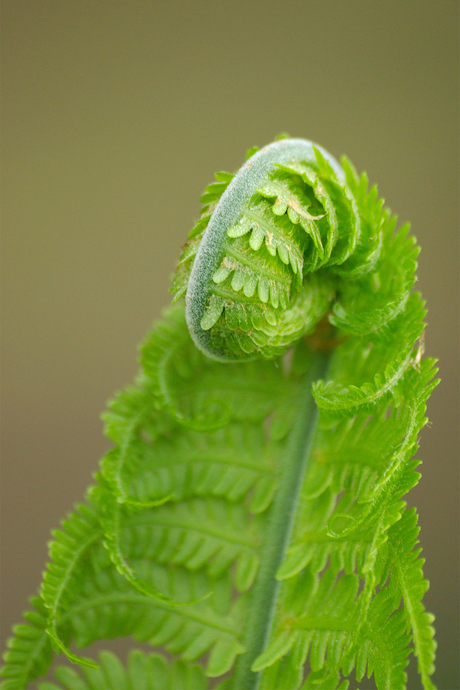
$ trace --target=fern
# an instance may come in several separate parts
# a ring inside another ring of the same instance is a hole
[[[82,678],[80,674],[66,667],[61,667],[56,670],[56,677],[61,682],[59,686],[54,683],[43,682],[38,685],[39,690],[121,690],[155,690],[159,688],[163,690],[174,690],[192,688],[196,690],[206,690],[209,685],[201,667],[197,664],[191,665],[177,660],[169,666],[164,658],[157,654],[146,655],[136,649],[130,653],[126,671],[116,656],[108,652],[101,652],[100,657],[100,666],[97,670],[91,669],[84,669]]]
[[[202,196],[203,210],[185,245],[173,283],[176,304],[167,309],[141,348],[141,370],[134,385],[118,395],[105,414],[106,434],[113,444],[82,504],[55,530],[40,594],[10,640],[2,672],[4,690],[19,690],[45,674],[57,650],[82,667],[77,671],[64,666],[55,672],[59,683],[40,682],[40,690],[152,689],[197,690],[209,687],[208,678],[219,678],[219,690],[344,690],[372,675],[379,689],[403,690],[409,656],[415,653],[423,688],[431,690],[435,648],[431,616],[421,601],[428,585],[423,578],[415,509],[408,510],[403,496],[419,481],[415,453],[429,395],[436,384],[434,361],[423,357],[424,302],[413,290],[418,249],[407,225],[397,231],[396,221],[376,192],[345,158],[340,166],[326,151],[306,141],[284,138],[260,151],[254,148],[237,176],[220,172]],[[167,650],[176,660],[132,650],[125,668],[113,654],[102,653],[98,663],[77,653],[95,641],[123,636]]]

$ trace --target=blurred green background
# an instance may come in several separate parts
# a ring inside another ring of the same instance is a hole
[[[115,0],[5,0],[3,7],[3,438],[2,645],[40,581],[50,531],[81,496],[109,443],[104,439],[99,414],[113,392],[131,382],[137,369],[136,347],[170,298],[167,287],[181,247],[199,211],[199,195],[216,170],[237,170],[248,147],[267,144],[280,131],[315,140],[337,156],[346,152],[359,170],[365,170],[403,222],[409,219],[422,247],[418,285],[428,302],[427,354],[439,357],[442,381],[429,402],[430,423],[421,437],[422,480],[408,500],[419,508],[427,576],[432,584],[425,603],[436,614],[439,648],[436,679],[440,690],[458,689],[458,318],[458,57],[457,53],[458,3],[453,1],[403,1],[243,2]]]

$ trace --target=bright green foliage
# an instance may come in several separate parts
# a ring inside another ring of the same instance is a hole
[[[37,690],[207,690],[208,682],[201,667],[196,664],[187,664],[179,660],[169,665],[161,655],[155,654],[146,655],[138,650],[133,650],[130,654],[126,670],[116,656],[108,652],[101,652],[99,659],[99,669],[83,668],[80,673],[66,667],[57,668],[55,674],[61,685],[49,682],[39,683]]]
[[[135,385],[118,395],[105,415],[106,433],[115,446],[104,459],[85,500],[55,531],[40,595],[10,641],[2,673],[4,690],[19,690],[46,673],[55,649],[83,666],[78,672],[64,667],[55,671],[60,685],[42,681],[38,690],[200,690],[224,674],[219,690],[348,690],[373,675],[378,689],[404,690],[409,654],[415,653],[424,689],[431,689],[435,647],[431,617],[421,603],[428,584],[423,578],[415,509],[407,510],[403,497],[420,480],[414,457],[429,395],[436,384],[433,360],[423,359],[424,306],[419,294],[412,293],[418,249],[406,226],[400,230],[374,189],[343,160],[343,178],[318,150],[315,161],[293,160],[273,169],[228,229],[210,287],[203,324],[218,348],[226,347],[241,361],[227,364],[209,358],[194,345],[185,322],[183,297],[198,246],[223,193],[231,193],[232,174],[219,173],[202,198],[204,210],[187,243],[174,283],[178,303],[167,310],[142,347],[141,370]],[[74,652],[98,640],[129,636],[178,656],[172,663],[157,654],[131,653],[126,668],[110,653],[101,654],[98,665]],[[244,359],[259,352],[261,359]]]

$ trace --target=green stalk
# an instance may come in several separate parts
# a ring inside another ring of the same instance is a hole
[[[317,352],[304,382],[303,394],[299,401],[297,418],[289,435],[281,467],[279,486],[272,509],[271,519],[267,531],[267,537],[262,549],[260,569],[253,590],[253,597],[246,624],[245,638],[243,642],[247,651],[237,659],[231,686],[235,690],[257,690],[260,682],[260,672],[253,672],[251,668],[256,658],[264,651],[269,639],[278,596],[280,583],[276,578],[276,574],[285,557],[289,543],[308,460],[316,431],[318,418],[318,410],[311,392],[312,382],[325,377],[330,357],[329,353]]]

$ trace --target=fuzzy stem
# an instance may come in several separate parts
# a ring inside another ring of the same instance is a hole
[[[252,603],[246,623],[245,639],[243,641],[247,651],[238,658],[231,684],[232,690],[257,690],[260,682],[260,672],[253,672],[251,668],[256,658],[264,651],[269,639],[279,591],[280,582],[276,578],[276,573],[284,560],[290,539],[301,490],[313,441],[317,428],[318,410],[311,392],[312,384],[316,379],[325,377],[331,354],[318,351],[315,355],[312,365],[304,381],[303,393],[298,406],[298,415],[288,438],[285,455],[282,460],[279,486],[273,506],[266,542],[263,547],[259,573],[253,589]]]

